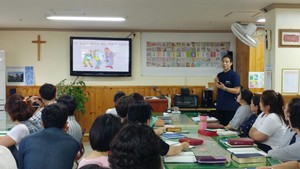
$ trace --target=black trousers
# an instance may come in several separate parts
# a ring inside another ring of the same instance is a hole
[[[216,117],[220,123],[221,124],[225,126],[228,125],[231,120],[235,114],[235,111],[231,111],[217,110],[215,113]]]

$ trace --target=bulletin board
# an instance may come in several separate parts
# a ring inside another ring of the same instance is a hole
[[[231,33],[142,33],[141,46],[141,65],[142,75],[149,76],[213,76],[222,71],[221,62],[222,56],[226,55],[228,51],[235,51],[235,36]]]

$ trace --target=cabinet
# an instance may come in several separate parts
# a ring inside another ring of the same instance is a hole
[[[166,108],[167,110],[168,104],[168,100],[166,99],[145,99],[145,101],[149,103],[151,106],[153,110],[153,112],[165,112]]]

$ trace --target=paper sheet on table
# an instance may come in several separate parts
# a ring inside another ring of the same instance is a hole
[[[207,122],[213,122],[218,121],[215,117],[208,117]],[[195,122],[199,122],[200,121],[199,117],[192,117],[192,120]]]
[[[167,162],[177,162],[188,163],[192,163],[196,162],[196,159],[193,152],[182,152],[177,155],[173,156],[168,156],[164,157],[164,161]]]
[[[228,130],[222,129],[217,129],[217,134],[220,136],[237,135],[239,134],[235,131]]]

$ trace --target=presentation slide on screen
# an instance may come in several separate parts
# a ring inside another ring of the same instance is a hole
[[[121,72],[127,72],[129,69],[130,56],[129,55],[129,41],[107,40],[81,40],[83,39],[78,40],[74,39],[73,42],[73,71],[101,71],[106,72],[104,71],[114,72],[112,71]]]

